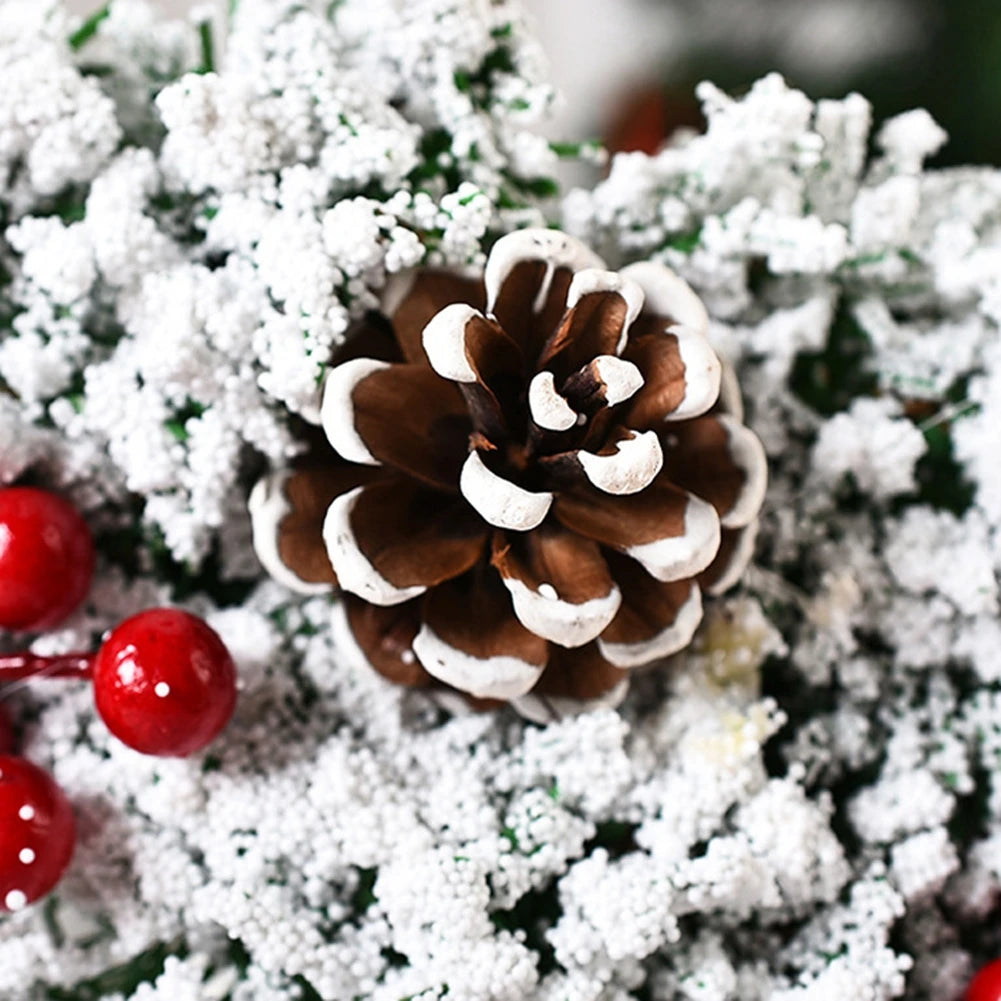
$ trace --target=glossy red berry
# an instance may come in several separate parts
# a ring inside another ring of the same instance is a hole
[[[71,859],[75,841],[75,820],[72,808],[66,796],[48,773],[22,758],[3,754],[0,758],[0,910],[16,911],[47,894],[59,880]]]
[[[87,595],[93,574],[95,558],[91,535],[84,520],[74,507],[61,497],[43,490],[29,487],[0,488],[0,628],[15,630],[40,630],[55,626],[77,608]]]
[[[963,997],[963,1001],[1001,1001],[1001,959],[991,962],[980,969],[970,983]]]
[[[236,673],[232,658],[218,635],[201,619],[178,609],[162,608],[144,611],[120,623],[103,643],[94,661],[93,682],[97,710],[112,733],[127,745],[143,753],[164,756],[186,756],[204,747],[219,734],[231,717],[236,701]]]

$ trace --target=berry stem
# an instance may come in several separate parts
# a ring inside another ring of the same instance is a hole
[[[80,652],[48,656],[25,653],[0,654],[0,683],[19,680],[36,676],[68,678],[90,678],[96,654]]]

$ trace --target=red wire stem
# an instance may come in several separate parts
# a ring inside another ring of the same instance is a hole
[[[59,655],[46,656],[27,653],[0,654],[0,683],[15,681],[37,676],[68,678],[89,678],[92,672],[96,654],[87,652],[77,652]]]

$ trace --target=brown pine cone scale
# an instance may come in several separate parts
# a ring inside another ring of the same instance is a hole
[[[665,266],[647,261],[613,273],[584,245],[553,230],[525,230],[500,239],[489,256],[482,280],[429,269],[394,278],[385,292],[382,316],[363,321],[335,359],[324,384],[320,417],[327,444],[258,483],[249,501],[259,559],[278,581],[305,593],[344,592],[343,615],[368,663],[392,682],[460,692],[474,702],[509,701],[532,718],[622,698],[630,669],[659,660],[687,646],[702,616],[702,591],[715,593],[734,584],[749,559],[767,475],[763,448],[739,419],[739,394],[731,384],[720,400],[722,366],[707,340],[708,316],[691,289]]]

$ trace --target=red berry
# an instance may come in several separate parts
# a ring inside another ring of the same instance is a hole
[[[13,725],[8,714],[1,703],[0,706],[0,755],[11,754],[15,748],[15,738]]]
[[[963,1001],[1001,1001],[1001,959],[992,962],[981,968],[970,983],[963,997]]]
[[[16,630],[42,630],[58,624],[79,606],[86,596],[92,579],[95,557],[90,533],[81,515],[66,500],[44,490],[28,487],[0,488],[0,628]]]
[[[3,754],[0,758],[0,910],[15,911],[45,895],[57,883],[72,858],[75,839],[75,820],[72,808],[66,796],[48,773],[22,758]]]
[[[102,644],[94,664],[93,680],[96,708],[111,732],[127,745],[143,753],[164,756],[186,756],[204,747],[219,734],[231,717],[236,701],[236,673],[232,658],[218,635],[201,619],[178,609],[162,608],[144,611],[120,623]]]

